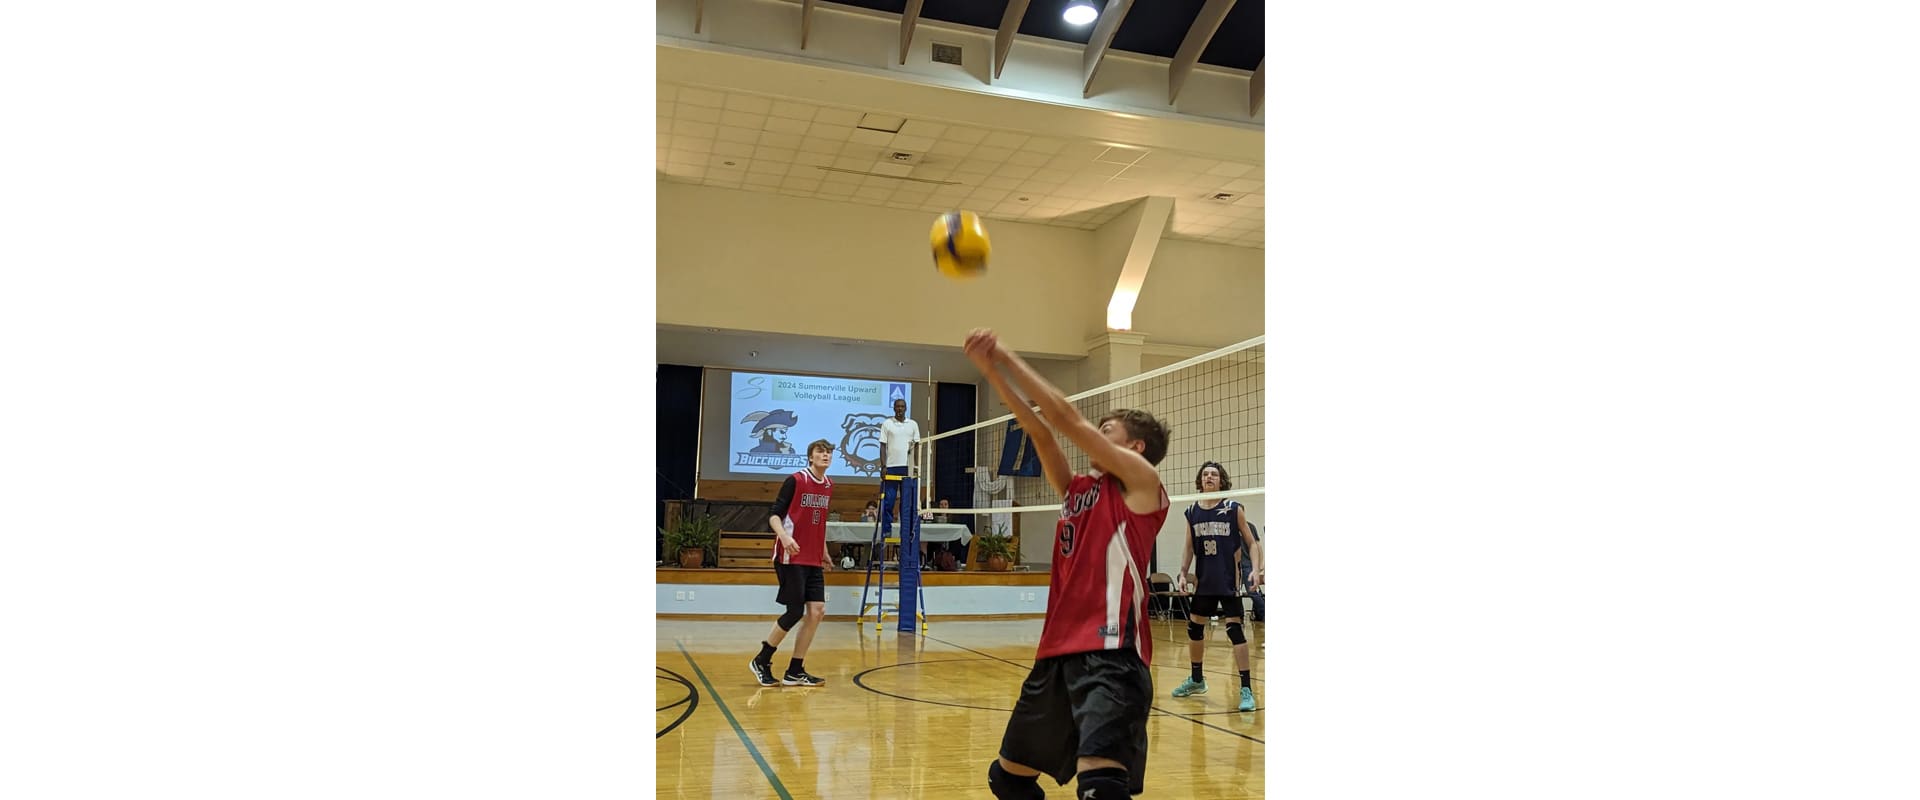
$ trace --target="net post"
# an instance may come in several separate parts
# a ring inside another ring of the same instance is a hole
[[[898,591],[896,603],[898,632],[916,632],[920,583],[920,525],[917,500],[918,479],[911,474],[903,479],[900,513],[900,542]]]

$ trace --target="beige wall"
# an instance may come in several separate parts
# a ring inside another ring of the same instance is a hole
[[[1162,239],[1133,314],[1134,329],[1147,334],[1150,342],[1216,347],[1246,340],[1264,332],[1264,251],[1181,239]]]
[[[1104,330],[1106,306],[1130,238],[1127,222],[1139,216],[1138,204],[1100,233],[996,220],[989,225],[996,248],[990,279],[963,283],[939,276],[931,267],[926,234],[932,214],[660,181],[658,186],[657,317],[660,323],[951,346],[973,327],[992,326],[1026,353],[1085,355],[1087,340]],[[1263,329],[1263,250],[1163,238],[1133,313],[1134,329],[1148,334],[1149,342],[1218,347],[1259,335]],[[892,291],[920,301],[913,313],[879,318],[865,301]]]
[[[827,201],[661,182],[658,186],[657,319],[661,323],[952,346],[974,327],[991,326],[1025,352],[1083,355],[1088,332],[1102,318],[1110,285],[1097,287],[1088,279],[1094,264],[1091,232],[996,220],[989,225],[996,250],[989,280],[957,281],[941,276],[932,268],[928,237],[932,214]],[[877,316],[873,302],[902,295],[914,302],[910,312]]]

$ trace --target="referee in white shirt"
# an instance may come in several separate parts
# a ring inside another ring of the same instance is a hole
[[[884,456],[883,497],[880,518],[883,537],[891,535],[892,523],[900,506],[901,480],[907,476],[920,435],[917,422],[906,417],[907,405],[905,399],[896,399],[893,403],[894,417],[883,421],[881,425],[881,439]]]

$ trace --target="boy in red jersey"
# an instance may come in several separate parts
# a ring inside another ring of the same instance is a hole
[[[831,563],[825,549],[826,522],[833,486],[826,474],[834,447],[822,438],[808,445],[808,469],[794,473],[785,480],[775,500],[769,522],[776,538],[771,559],[779,581],[776,601],[788,610],[778,619],[750,665],[755,678],[760,685],[823,686],[824,680],[805,672],[803,661],[817,627],[825,615],[824,572]],[[771,659],[777,647],[796,623],[800,625],[790,663],[782,679],[773,678]]]
[[[1033,669],[1024,683],[988,778],[994,796],[1003,800],[1038,800],[1045,796],[1036,779],[1043,772],[1062,785],[1074,779],[1079,800],[1120,800],[1142,791],[1147,743],[1145,727],[1151,701],[1151,636],[1147,624],[1144,567],[1170,505],[1155,466],[1166,454],[1169,430],[1143,410],[1114,410],[1093,425],[1023,360],[1001,346],[991,330],[975,330],[968,338],[964,349],[1031,438],[1048,482],[1063,498],[1053,549],[1048,607]],[[1094,470],[1089,474],[1073,475],[1055,432],[1084,449]],[[1038,413],[1008,385],[1002,367],[1024,395],[1038,405]]]

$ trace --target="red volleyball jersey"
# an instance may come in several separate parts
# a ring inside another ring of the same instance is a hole
[[[795,482],[794,495],[784,516],[784,523],[798,544],[798,551],[789,557],[776,539],[773,546],[773,558],[776,563],[821,566],[826,559],[826,523],[833,485],[830,478],[815,480],[808,470],[802,470],[792,475]]]
[[[1143,661],[1151,665],[1151,633],[1146,621],[1148,591],[1144,577],[1155,540],[1170,508],[1164,486],[1160,491],[1158,510],[1138,515],[1126,507],[1121,486],[1110,474],[1076,475],[1069,483],[1057,525],[1048,604],[1036,658],[1132,646]]]

